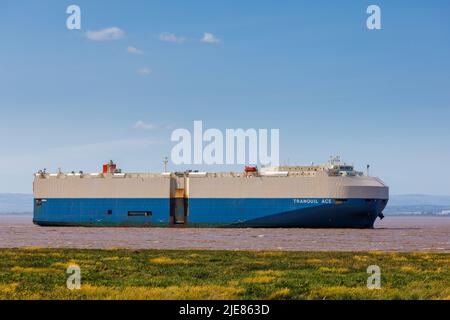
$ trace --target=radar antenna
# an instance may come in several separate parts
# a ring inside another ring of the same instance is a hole
[[[169,161],[168,162],[168,157],[166,157],[168,156],[164,157],[163,163],[164,167],[164,173],[168,172],[167,171],[167,165]]]

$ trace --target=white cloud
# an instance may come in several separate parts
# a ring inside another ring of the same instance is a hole
[[[125,34],[125,32],[119,28],[115,27],[110,27],[112,28],[108,28],[96,31],[87,31],[86,35],[89,40],[96,41],[115,40],[123,38]]]
[[[153,130],[157,128],[157,126],[153,124],[144,122],[145,121],[138,120],[133,126],[133,128],[137,129],[148,130]]]
[[[138,74],[143,76],[147,76],[151,74],[152,72],[152,70],[148,68],[142,68],[138,70]]]
[[[201,41],[205,43],[214,44],[219,43],[221,40],[217,38],[214,34],[206,32],[205,32]]]
[[[131,46],[130,45],[127,49],[127,52],[131,54],[139,55],[143,54],[143,51],[135,47]]]
[[[161,41],[178,43],[182,43],[186,40],[184,37],[178,36],[172,33],[164,32],[159,35],[159,38]]]

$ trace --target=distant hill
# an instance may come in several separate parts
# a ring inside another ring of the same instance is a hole
[[[9,193],[4,194],[0,193],[0,214],[13,213],[31,213],[33,210],[33,194],[7,194]]]
[[[391,195],[390,200],[384,212],[387,215],[450,215],[450,196],[438,196],[414,194],[412,195]]]
[[[406,195],[391,195],[388,206],[394,206],[417,205],[424,205],[445,206],[450,206],[450,196],[439,196],[419,194],[408,194]]]

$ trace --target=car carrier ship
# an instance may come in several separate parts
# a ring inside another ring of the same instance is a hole
[[[243,172],[211,173],[194,171],[153,173],[124,173],[112,161],[104,166],[102,173],[48,173],[44,170],[36,173],[33,184],[34,198],[34,223],[41,226],[149,227],[154,226],[186,226],[197,227],[206,226],[243,227],[359,228],[372,228],[377,217],[383,218],[382,212],[388,202],[389,189],[380,179],[355,170],[353,166],[340,162],[339,158],[335,158],[325,165],[285,166],[266,168],[246,167]]]

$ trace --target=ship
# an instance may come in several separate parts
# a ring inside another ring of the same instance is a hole
[[[247,167],[241,172],[203,172],[195,171],[148,173],[123,172],[111,161],[103,166],[103,170],[97,173],[71,172],[48,173],[45,169],[35,173],[33,182],[34,204],[33,222],[40,226],[132,227],[220,227],[253,228],[372,228],[377,218],[383,219],[383,211],[389,199],[389,188],[380,178],[369,175],[368,168],[366,173],[355,170],[354,166],[341,161],[337,156],[324,165],[261,167]]]

